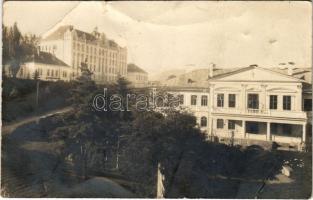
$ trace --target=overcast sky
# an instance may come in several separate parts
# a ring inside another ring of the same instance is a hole
[[[51,31],[62,25],[72,24],[75,28],[90,32],[97,26],[99,31],[105,32],[108,37],[116,40],[119,44],[128,48],[128,62],[134,63],[151,73],[172,69],[199,68],[207,67],[212,61],[219,67],[244,67],[254,63],[264,67],[276,67],[278,63],[292,61],[299,67],[311,67],[311,49],[312,39],[311,27],[312,11],[310,2],[236,2],[232,1],[224,2],[200,2],[196,1],[186,2],[97,2],[25,2],[11,1],[4,4],[4,11],[3,20],[5,25],[11,25],[16,21],[22,33],[33,33],[44,36]]]

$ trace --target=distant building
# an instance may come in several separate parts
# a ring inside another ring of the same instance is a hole
[[[148,73],[134,64],[128,64],[127,69],[127,79],[131,82],[131,86],[134,87],[138,88],[141,87],[147,87],[148,85]]]
[[[37,76],[38,80],[52,81],[56,81],[60,80],[65,81],[70,81],[70,77],[72,70],[70,66],[69,66],[65,63],[51,54],[46,52],[38,52],[32,56],[26,59],[24,63],[20,65],[20,67],[17,72],[16,76],[17,78],[28,79],[33,79]],[[10,64],[5,65],[5,74],[8,76],[12,77],[13,75]]]
[[[93,77],[96,83],[116,82],[118,75],[126,76],[127,72],[127,49],[120,46],[112,40],[107,39],[104,33],[98,33],[97,28],[91,33],[89,33],[76,29],[72,26],[68,25],[69,26],[62,26],[45,37],[40,43],[40,50],[46,52],[53,54],[72,68],[72,72],[71,77],[76,78],[80,73],[80,67],[82,62],[86,62],[89,69],[93,72]]]

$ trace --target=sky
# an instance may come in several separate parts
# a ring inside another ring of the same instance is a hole
[[[245,67],[251,64],[257,64],[262,67],[277,67],[279,63],[294,61],[297,67],[311,67],[312,59],[311,53],[312,49],[312,8],[310,2],[300,1],[293,2],[283,1],[254,2],[222,1],[189,1],[179,2],[171,1],[147,2],[143,1],[133,2],[122,1],[118,2],[94,2],[90,1],[80,2],[58,2],[48,1],[44,2],[10,1],[3,4],[3,23],[10,26],[16,21],[22,33],[33,33],[44,37],[61,25],[72,25],[76,28],[85,31],[90,32],[96,27],[110,38],[114,39],[122,46],[126,46],[128,50],[128,62],[136,64],[151,74],[167,70],[180,69],[191,69],[208,67],[210,63],[215,63],[217,67],[224,68]]]

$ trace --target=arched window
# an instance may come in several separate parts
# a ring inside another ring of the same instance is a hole
[[[201,116],[201,121],[200,126],[202,127],[206,127],[207,125],[207,118],[203,116],[202,118]]]

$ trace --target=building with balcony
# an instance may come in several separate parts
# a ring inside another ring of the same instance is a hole
[[[72,68],[71,80],[80,75],[80,67],[82,62],[86,63],[93,74],[93,78],[97,84],[117,81],[116,80],[118,76],[126,76],[127,72],[127,50],[125,47],[121,47],[115,42],[106,38],[105,34],[98,32],[97,28],[91,33],[89,33],[76,29],[72,26],[68,25],[69,26],[62,26],[48,34],[40,41],[40,51],[48,52],[54,55]]]
[[[178,95],[183,99],[182,105],[188,108],[197,118],[198,123],[201,129],[207,133],[210,138],[216,138],[220,141],[230,141],[242,144],[250,144],[262,142],[269,143],[275,142],[281,145],[286,145],[290,147],[300,148],[311,139],[312,125],[311,121],[312,103],[312,89],[310,84],[307,80],[277,71],[252,65],[250,66],[214,76],[208,79],[208,87],[189,90],[184,88],[178,89],[168,89],[169,91]]]

